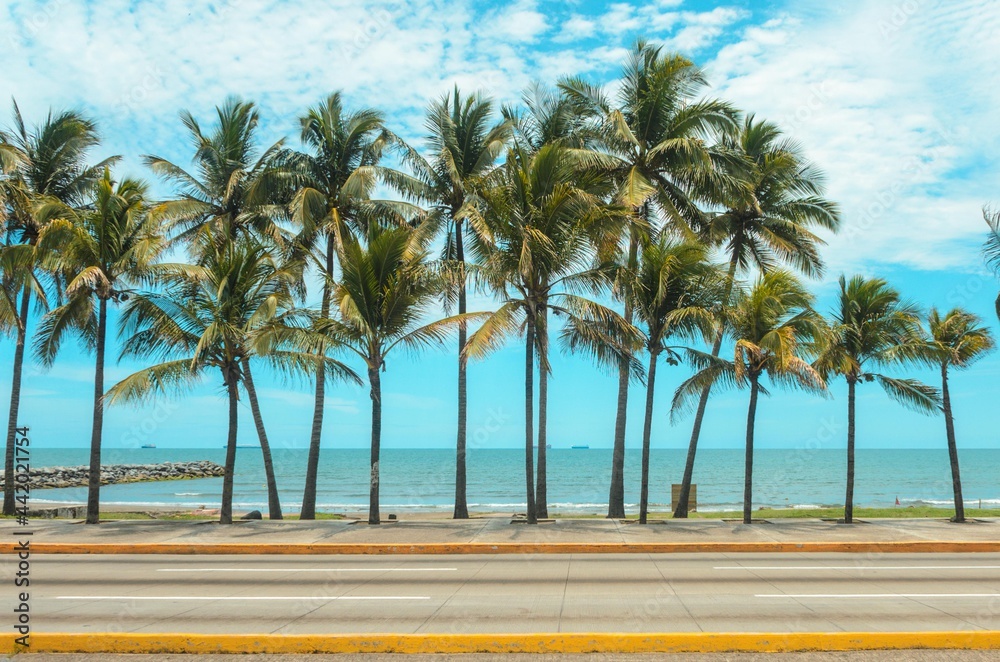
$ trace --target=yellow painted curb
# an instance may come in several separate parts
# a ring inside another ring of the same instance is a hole
[[[645,653],[776,652],[928,649],[1000,649],[1000,631],[971,631],[966,632],[816,633],[683,633],[661,634],[611,633],[497,634],[361,635],[282,635],[126,634],[106,633],[70,634],[32,633],[28,649],[15,645],[13,635],[5,636],[1,652],[167,654],[171,653],[266,654],[317,653],[435,653]]]
[[[141,554],[178,555],[382,555],[405,554],[423,555],[571,554],[633,554],[727,553],[1000,553],[1000,541],[917,541],[895,542],[730,542],[708,543],[693,542],[651,543],[441,543],[415,544],[309,543],[51,543],[32,541],[30,548],[31,554]],[[0,554],[13,554],[23,550],[14,542],[2,542],[0,546]]]

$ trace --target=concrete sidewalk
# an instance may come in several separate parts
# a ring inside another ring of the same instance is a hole
[[[240,521],[228,527],[209,521],[121,520],[89,526],[77,520],[35,520],[27,527],[18,526],[12,519],[0,522],[0,536],[9,541],[27,530],[31,530],[33,543],[250,543],[291,544],[334,543],[407,545],[441,543],[682,543],[914,542],[938,541],[957,542],[1000,542],[1000,519],[982,520],[961,524],[929,519],[879,519],[848,525],[816,519],[778,519],[751,525],[720,520],[678,520],[658,521],[645,526],[607,519],[563,519],[531,526],[512,522],[509,517],[491,517],[471,520],[403,520],[371,527],[365,522],[346,520],[292,521]]]

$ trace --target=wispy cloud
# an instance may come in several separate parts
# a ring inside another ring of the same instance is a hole
[[[529,81],[579,74],[604,83],[613,79],[628,43],[641,34],[692,55],[707,67],[717,95],[728,97],[744,109],[780,121],[829,175],[829,194],[844,205],[845,232],[829,240],[831,271],[887,262],[925,268],[967,268],[969,247],[981,234],[978,206],[996,196],[998,139],[994,124],[1000,89],[991,75],[1000,52],[1000,4],[986,0],[916,0],[904,3],[858,0],[849,3],[795,2],[780,10],[669,0],[646,3],[542,3],[520,0],[507,5],[445,0],[358,3],[340,0],[319,7],[304,0],[242,0],[153,2],[38,0],[0,6],[0,32],[8,41],[0,85],[19,100],[28,116],[37,117],[51,107],[81,106],[98,118],[106,138],[105,152],[125,154],[127,167],[138,170],[140,153],[156,153],[184,164],[191,156],[176,114],[182,107],[209,121],[213,106],[232,93],[258,100],[264,109],[266,140],[295,135],[296,116],[331,90],[344,89],[350,103],[381,106],[404,137],[420,142],[425,103],[454,85],[483,89],[504,101],[513,101]]]
[[[993,195],[1000,168],[995,158],[984,156],[984,150],[996,153],[995,112],[998,88],[984,84],[1000,50],[994,40],[984,38],[1000,27],[1000,5],[971,0],[963,2],[853,3],[849,12],[834,6],[807,5],[802,17],[789,14],[746,29],[738,41],[722,48],[709,65],[719,93],[743,107],[780,122],[828,174],[829,195],[843,205],[844,228],[825,252],[832,273],[890,262],[925,269],[977,269],[971,245],[980,242],[983,230],[978,208]]]

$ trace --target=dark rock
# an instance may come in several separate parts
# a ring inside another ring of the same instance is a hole
[[[244,515],[239,519],[246,520],[262,520],[262,513],[258,510],[253,510]]]

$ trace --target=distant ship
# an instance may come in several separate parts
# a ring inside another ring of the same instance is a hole
[[[570,448],[576,450],[589,449],[589,445],[574,445]]]
[[[154,449],[156,448],[155,444],[144,444],[140,447],[142,448],[147,449]]]

